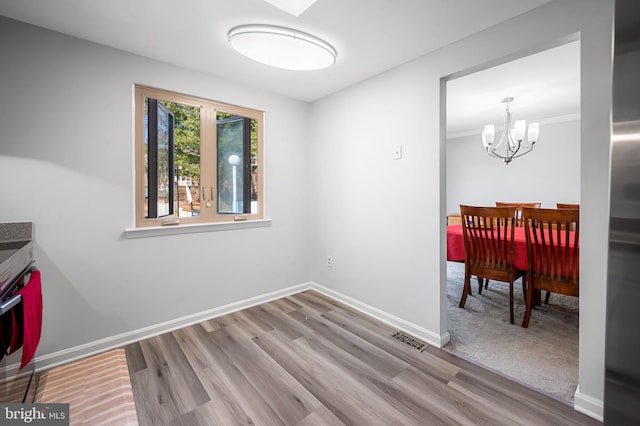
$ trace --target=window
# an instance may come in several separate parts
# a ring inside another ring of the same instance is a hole
[[[263,112],[142,86],[135,86],[136,156],[136,227],[142,227],[181,223],[203,223],[241,221],[262,218],[262,152]]]

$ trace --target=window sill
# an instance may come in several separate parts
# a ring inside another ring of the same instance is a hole
[[[239,229],[266,227],[271,226],[271,219],[262,219],[257,220],[217,223],[195,224],[186,224],[166,226],[161,226],[125,229],[125,234],[128,239],[182,234],[193,233],[212,232]]]

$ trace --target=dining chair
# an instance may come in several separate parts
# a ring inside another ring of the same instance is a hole
[[[572,296],[579,297],[579,210],[571,209],[551,209],[529,208],[523,208],[528,259],[526,308],[522,326],[528,327],[532,309],[534,304],[539,304],[540,290]]]
[[[500,207],[511,206],[515,207],[515,227],[524,227],[524,221],[522,217],[522,209],[525,207],[538,208],[541,206],[541,202],[518,203],[519,202],[496,202],[496,207]],[[487,279],[484,283],[484,288],[486,289],[488,288],[489,280]]]
[[[509,283],[509,301],[510,323],[514,324],[514,306],[513,296],[515,279],[522,278],[523,292],[526,292],[526,273],[515,268],[513,264],[515,208],[514,206],[495,207],[482,207],[461,205],[463,236],[465,251],[465,279],[459,307],[464,308],[467,296],[471,294],[471,276],[477,276],[479,283],[479,293],[483,292],[481,279],[489,279]]]
[[[541,202],[529,202],[525,203],[513,202],[496,202],[496,207],[508,206],[512,206],[516,207],[515,214],[516,221],[515,222],[517,227],[524,227],[524,222],[523,218],[522,211],[524,207],[537,208],[541,208]]]
[[[566,209],[579,210],[580,208],[580,204],[562,203],[557,203],[556,205],[558,209]],[[545,297],[544,303],[547,304],[549,303],[551,292],[547,290]],[[572,228],[572,230],[576,230],[574,229]],[[486,284],[485,287],[486,289]]]
[[[580,208],[580,204],[562,203],[557,203],[556,205],[558,209],[570,209],[579,210]]]
[[[556,205],[558,209],[565,209],[580,210],[580,204],[561,203],[557,203]]]

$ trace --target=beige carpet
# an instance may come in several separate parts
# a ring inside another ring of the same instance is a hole
[[[124,349],[117,349],[45,371],[40,375],[37,386],[35,402],[42,403],[69,403],[70,425],[138,426],[137,418],[127,363]]]
[[[465,308],[458,308],[464,280],[464,263],[448,262],[447,271],[448,329],[452,339],[444,349],[516,380],[549,395],[572,405],[578,381],[578,298],[552,294],[549,304],[540,306],[533,310],[528,329],[520,327],[525,308],[520,279],[515,284],[515,325],[509,324],[508,293],[508,283],[490,282],[488,289],[483,290],[482,295],[478,295],[478,285],[475,276],[472,282],[472,296],[468,297]]]

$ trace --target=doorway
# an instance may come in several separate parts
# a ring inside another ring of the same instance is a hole
[[[543,208],[555,208],[556,203],[580,203],[580,41],[574,41],[559,46],[495,66],[449,79],[446,84],[447,127],[446,150],[446,185],[447,213],[458,213],[460,204],[492,206],[496,201],[517,202],[541,202]],[[553,294],[549,304],[536,310],[539,319],[524,330],[520,325],[524,308],[520,280],[515,287],[516,325],[509,324],[508,305],[508,284],[492,283],[479,296],[477,282],[472,283],[473,293],[464,309],[458,308],[465,264],[447,261],[447,326],[451,339],[444,349],[517,380],[572,405],[578,380],[578,299]],[[481,133],[485,124],[495,124],[497,142],[502,131],[504,106],[501,100],[506,97],[514,97],[509,107],[515,119],[540,122],[540,136],[532,151],[508,164],[487,154],[482,142]]]

